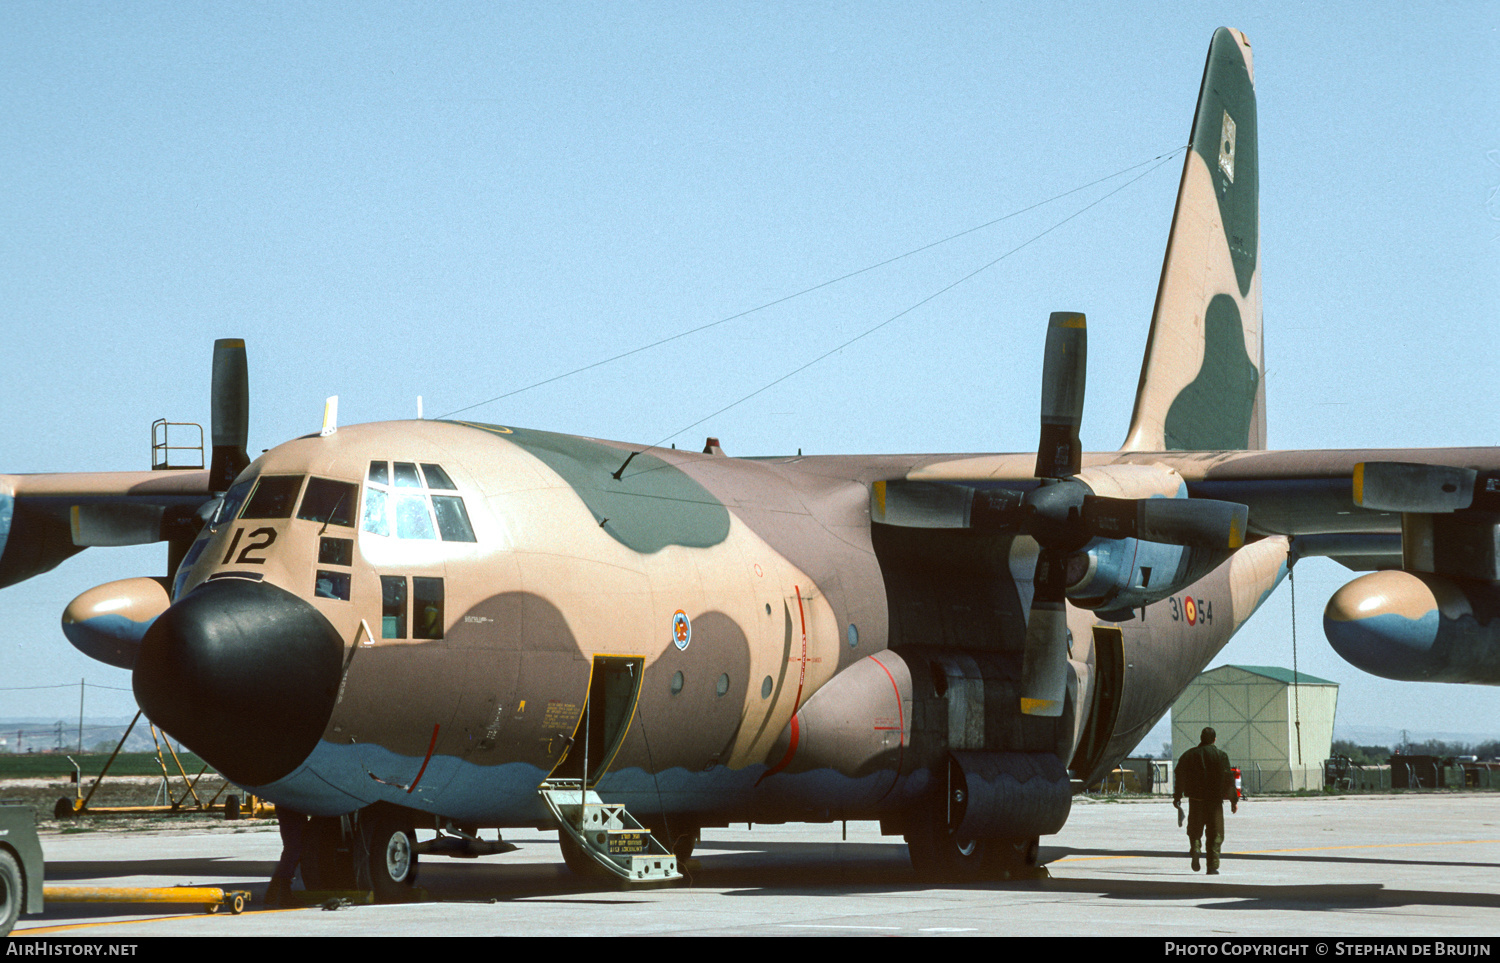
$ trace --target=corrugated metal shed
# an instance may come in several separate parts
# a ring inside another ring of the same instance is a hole
[[[1217,744],[1243,772],[1245,792],[1254,792],[1320,788],[1322,781],[1322,764],[1330,753],[1338,687],[1337,683],[1282,667],[1226,665],[1202,673],[1179,697],[1172,710],[1172,752],[1174,760],[1199,742],[1201,730],[1208,725],[1217,731]]]

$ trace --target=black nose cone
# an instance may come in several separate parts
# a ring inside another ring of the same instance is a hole
[[[333,712],[341,671],[342,641],[332,625],[312,605],[276,586],[240,579],[216,579],[203,584],[159,616],[144,636],[132,677],[136,700],[149,719],[180,740],[231,781],[244,785],[265,785],[292,773],[315,748]]]

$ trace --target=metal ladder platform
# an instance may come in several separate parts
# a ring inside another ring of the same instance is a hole
[[[682,879],[675,856],[668,850],[620,804],[605,803],[593,790],[585,790],[581,781],[574,779],[552,779],[543,782],[537,789],[559,825],[560,832],[564,832],[601,867],[615,877],[630,883],[662,882]]]

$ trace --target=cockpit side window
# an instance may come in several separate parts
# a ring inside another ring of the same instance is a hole
[[[301,475],[262,476],[240,517],[247,519],[273,519],[290,517],[305,476]]]
[[[347,527],[352,526],[358,498],[358,486],[352,483],[336,481],[314,477],[309,481],[297,518]]]
[[[211,518],[208,528],[210,532],[216,531],[223,522],[234,519],[237,515],[247,496],[254,480],[251,479],[232,485],[219,502],[214,514]]]

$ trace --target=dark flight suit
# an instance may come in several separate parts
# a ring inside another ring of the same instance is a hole
[[[1223,802],[1232,791],[1225,787],[1233,786],[1230,760],[1224,752],[1212,744],[1202,744],[1184,753],[1175,769],[1174,805],[1178,805],[1185,794],[1189,800],[1187,831],[1190,841],[1190,852],[1195,864],[1200,852],[1200,839],[1207,838],[1207,868],[1210,873],[1217,873],[1220,861],[1220,853],[1225,831]],[[1234,803],[1237,810],[1237,798]]]

